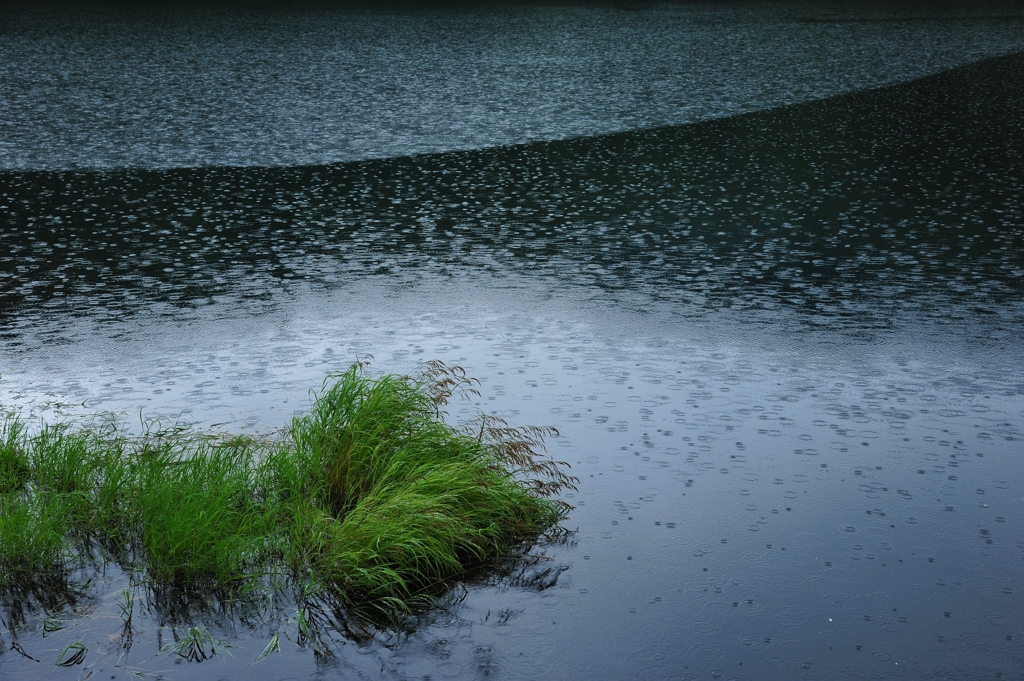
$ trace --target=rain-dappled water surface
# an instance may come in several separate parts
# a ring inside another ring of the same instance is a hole
[[[889,87],[778,108],[769,107],[934,72],[938,68],[1020,49],[1020,22],[1008,17],[979,23],[945,15],[941,21],[803,22],[789,9],[777,31],[818,31],[830,37],[817,45],[764,43],[731,52],[787,67],[804,94],[761,99],[767,75],[742,59],[726,77],[688,61],[695,75],[739,88],[691,117],[669,103],[632,103],[617,84],[605,101],[592,89],[564,113],[546,113],[534,98],[563,96],[507,71],[487,72],[510,87],[465,91],[466,107],[503,109],[480,92],[527,102],[506,129],[470,115],[455,117],[466,128],[430,135],[430,98],[422,120],[409,115],[409,83],[381,95],[372,73],[359,97],[384,97],[395,116],[421,127],[403,131],[391,120],[345,119],[370,131],[359,151],[319,143],[305,118],[276,127],[283,139],[246,148],[247,129],[231,118],[189,139],[167,142],[159,125],[203,125],[187,101],[173,117],[150,117],[116,146],[101,133],[142,94],[108,95],[125,106],[66,129],[52,120],[80,121],[74,102],[107,95],[78,86],[35,121],[2,129],[7,171],[0,175],[1,405],[50,416],[112,410],[174,418],[184,411],[207,426],[266,431],[304,408],[325,374],[372,353],[378,371],[406,371],[433,357],[464,366],[482,381],[480,397],[452,411],[457,420],[482,409],[516,423],[554,424],[550,450],[581,478],[568,526],[579,530],[574,544],[539,547],[538,562],[488,582],[465,584],[413,632],[358,642],[337,633],[325,648],[299,647],[298,623],[286,613],[201,618],[230,651],[198,664],[159,650],[187,627],[141,601],[129,645],[121,630],[119,572],[100,574],[77,604],[35,611],[3,635],[3,675],[62,678],[143,671],[170,677],[351,678],[663,679],[1019,678],[1024,665],[1024,471],[1020,464],[1024,420],[1022,203],[1024,192],[1024,57],[1001,57]],[[764,28],[765,14],[671,10],[701,41]],[[600,26],[612,15],[635,37],[645,25],[680,31],[659,12],[574,11]],[[656,59],[638,60],[637,88],[694,94]],[[51,662],[73,640],[89,648],[81,664],[64,670]],[[157,54],[176,27],[155,21],[146,48]],[[426,37],[460,15],[417,15]],[[276,24],[224,14],[219,19],[270,32]],[[420,78],[433,67],[429,58],[396,71]],[[29,132],[31,124],[69,136],[61,144]],[[637,129],[747,111],[744,115],[649,130]],[[535,37],[537,15],[527,12],[514,25]],[[277,632],[282,650],[251,664]],[[591,56],[567,47],[570,74]],[[312,23],[286,14],[283,34]],[[368,30],[374,15],[362,15],[347,31]],[[291,65],[288,41],[270,64]],[[500,15],[471,14],[473,31]],[[230,107],[241,88],[207,104]],[[551,75],[531,67],[528,76],[549,84]],[[307,93],[293,80],[281,92]],[[174,97],[175,82],[153,90]],[[625,78],[615,61],[605,75]]]
[[[655,5],[638,9],[579,7],[432,8],[419,11],[232,11],[215,7],[157,8],[47,6],[0,10],[0,167],[33,169],[314,164],[483,147],[686,123],[783,105],[913,78],[974,60],[1021,50],[1024,23],[1015,4],[941,13],[917,7],[814,7],[810,5]]]

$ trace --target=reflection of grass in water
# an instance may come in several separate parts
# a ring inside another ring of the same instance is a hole
[[[58,655],[55,663],[57,666],[70,667],[78,664],[82,664],[89,649],[81,642],[76,641],[68,644],[62,649]]]
[[[109,559],[160,589],[241,594],[289,583],[330,597],[363,614],[394,616],[431,600],[449,580],[506,555],[554,527],[569,507],[550,497],[573,483],[557,463],[541,455],[545,429],[509,427],[485,415],[469,428],[454,428],[443,421],[443,407],[453,395],[473,388],[461,370],[433,362],[416,377],[366,377],[362,364],[328,378],[307,416],[294,419],[287,436],[273,439],[210,436],[183,429],[155,430],[133,438],[111,425],[83,428],[44,426],[33,435],[13,416],[0,424],[0,581],[7,592],[50,579],[67,579],[77,567]]]
[[[165,647],[165,650],[171,650],[180,656],[190,661],[200,662],[217,654],[218,646],[222,651],[228,646],[224,643],[215,639],[203,625],[190,627],[183,638]]]

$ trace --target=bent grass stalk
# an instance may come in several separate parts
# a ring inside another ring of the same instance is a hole
[[[77,641],[68,644],[60,651],[55,661],[55,665],[63,667],[69,667],[84,663],[88,648],[81,642]]]
[[[172,426],[131,437],[106,421],[95,427],[44,424],[34,435],[13,415],[0,423],[0,588],[7,590],[50,579],[68,579],[75,567],[89,560],[112,560],[157,588],[236,593],[289,579],[303,594],[318,589],[363,616],[393,618],[432,601],[451,581],[477,568],[510,555],[545,533],[554,534],[570,507],[554,497],[577,481],[565,473],[566,464],[546,458],[542,444],[553,429],[515,428],[487,415],[460,429],[446,423],[444,407],[456,394],[472,392],[475,383],[459,368],[433,362],[414,377],[368,377],[365,363],[326,378],[307,415],[295,418],[284,436],[273,439],[214,436]],[[186,637],[190,652],[204,652],[208,639],[197,630]]]

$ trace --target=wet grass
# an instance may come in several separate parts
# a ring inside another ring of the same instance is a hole
[[[307,414],[297,418],[279,436],[262,438],[206,434],[185,428],[150,427],[141,435],[130,435],[113,421],[99,419],[88,425],[58,424],[29,428],[14,415],[0,423],[0,588],[7,595],[73,579],[83,568],[114,562],[137,582],[166,593],[273,594],[290,585],[306,600],[314,593],[366,618],[394,618],[431,603],[455,579],[518,553],[541,535],[555,533],[569,507],[555,496],[576,481],[542,452],[546,428],[512,428],[486,415],[460,428],[448,424],[443,409],[454,396],[472,391],[473,382],[461,369],[431,362],[415,377],[369,377],[362,363],[327,378]],[[187,652],[204,650],[206,638],[196,635]]]

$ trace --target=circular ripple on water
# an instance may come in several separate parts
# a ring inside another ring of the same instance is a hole
[[[721,646],[717,644],[709,642],[699,642],[690,646],[687,650],[687,655],[694,658],[702,661],[709,662],[716,660],[722,656]]]
[[[715,632],[719,629],[718,625],[707,621],[698,621],[690,623],[690,628],[699,633],[708,634]]]
[[[451,662],[447,662],[438,666],[437,671],[439,675],[445,678],[456,678],[461,676],[468,665]]]

